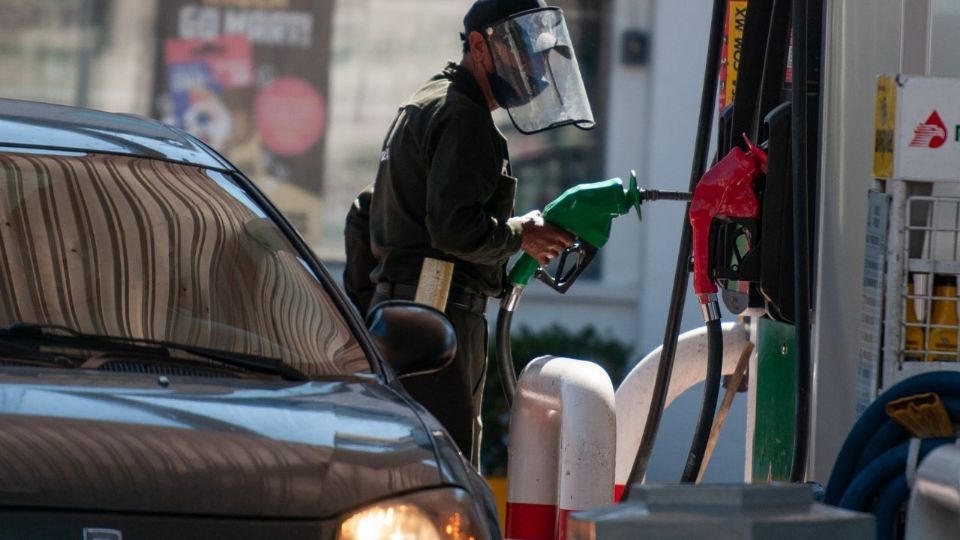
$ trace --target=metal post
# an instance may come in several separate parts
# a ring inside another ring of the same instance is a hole
[[[902,180],[890,180],[887,185],[891,200],[886,255],[887,272],[885,286],[885,300],[883,362],[884,382],[877,380],[879,369],[874,370],[871,379],[871,387],[874,392],[878,392],[882,384],[889,384],[894,371],[898,369],[902,360],[902,333],[901,320],[903,306],[902,295],[905,290],[906,234],[907,183]]]

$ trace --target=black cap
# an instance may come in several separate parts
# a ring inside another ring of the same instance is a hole
[[[465,35],[473,31],[480,31],[485,27],[493,23],[507,18],[515,14],[530,10],[548,7],[544,0],[476,0],[463,18]]]
[[[957,280],[955,275],[934,274],[934,286],[937,287],[946,286],[950,286],[955,287],[957,284]]]

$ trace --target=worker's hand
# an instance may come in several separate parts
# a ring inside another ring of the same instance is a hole
[[[552,260],[556,258],[568,247],[574,242],[574,236],[567,232],[544,221],[540,210],[535,210],[524,215],[519,218],[522,228],[522,236],[521,249],[535,259],[540,265],[545,266]]]

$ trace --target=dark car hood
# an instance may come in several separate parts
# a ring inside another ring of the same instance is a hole
[[[42,508],[68,508],[134,512],[271,517],[326,518],[394,493],[442,484],[434,444],[416,414],[393,391],[371,379],[296,384],[235,379],[170,378],[169,388],[159,388],[156,377],[46,370],[11,375],[12,369],[0,375],[0,505]]]

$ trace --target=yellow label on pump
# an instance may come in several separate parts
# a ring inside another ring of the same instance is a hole
[[[724,40],[721,63],[719,105],[721,109],[728,105],[732,104],[735,98],[737,82],[739,72],[748,1],[744,0],[729,0],[726,14]]]
[[[894,157],[894,138],[896,122],[896,102],[897,98],[895,77],[887,75],[880,75],[877,81],[877,87],[875,117],[874,155],[873,166],[873,176],[877,178],[888,179],[893,176]]]
[[[445,311],[454,269],[454,263],[431,258],[425,258],[423,264],[415,296],[415,302],[434,307],[440,311]]]

